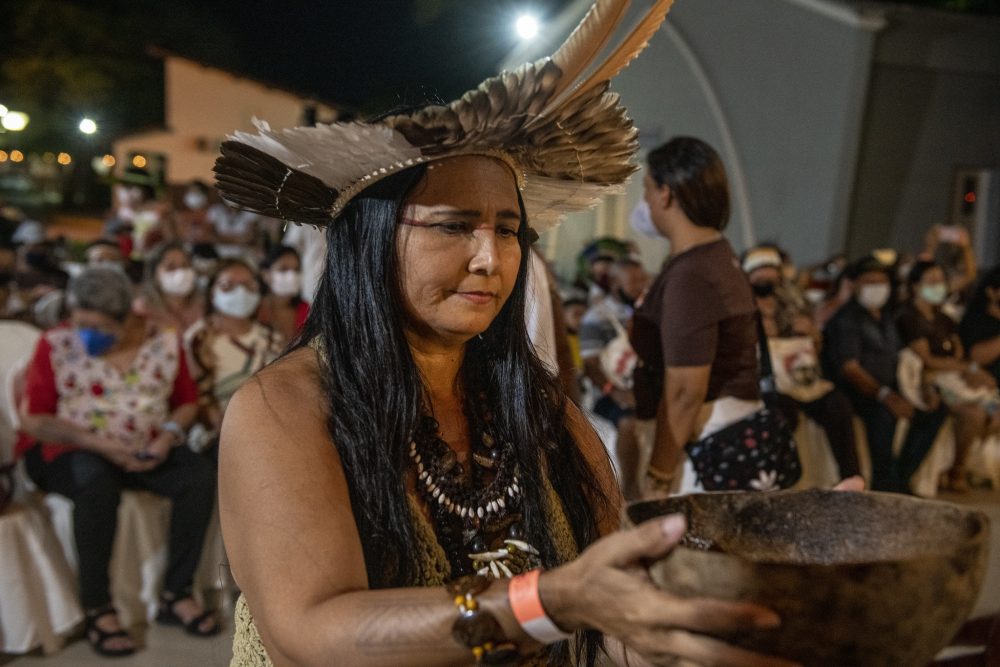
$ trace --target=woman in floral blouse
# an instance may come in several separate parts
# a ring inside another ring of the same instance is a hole
[[[132,288],[124,272],[111,268],[88,268],[68,285],[69,322],[46,332],[40,340],[26,375],[25,395],[21,405],[23,434],[17,450],[25,456],[27,471],[41,489],[66,496],[74,502],[74,534],[78,554],[81,597],[86,613],[86,637],[98,653],[111,656],[133,654],[136,644],[122,628],[110,603],[108,570],[116,528],[117,510],[122,488],[142,488],[172,500],[168,563],[158,621],[182,625],[193,635],[211,635],[219,630],[218,621],[191,598],[191,585],[214,504],[215,482],[212,465],[183,445],[185,430],[195,416],[197,394],[175,331],[159,331],[131,312]]]

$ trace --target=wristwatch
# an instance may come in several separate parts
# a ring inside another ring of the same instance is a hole
[[[178,445],[186,441],[187,436],[187,432],[180,424],[172,420],[164,423],[161,427],[163,431],[173,434],[175,439],[175,445]]]

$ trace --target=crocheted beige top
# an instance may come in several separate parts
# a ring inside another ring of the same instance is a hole
[[[417,543],[415,551],[420,555],[420,568],[411,584],[415,587],[426,587],[443,586],[449,577],[450,567],[445,553],[436,538],[432,527],[424,515],[415,507],[411,497],[411,510]],[[251,611],[242,595],[237,600],[235,612],[235,632],[233,644],[233,656],[230,667],[273,667],[254,623]],[[546,477],[545,479],[547,499],[546,513],[552,537],[560,562],[567,562],[578,556],[578,548],[560,499]],[[519,664],[528,666],[548,664],[542,655],[524,658]]]

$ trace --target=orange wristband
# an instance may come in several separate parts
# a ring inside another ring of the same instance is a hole
[[[511,579],[508,590],[509,603],[516,619],[526,633],[541,644],[551,644],[568,639],[572,635],[561,630],[547,615],[544,609],[539,594],[538,585],[541,569],[535,569]]]

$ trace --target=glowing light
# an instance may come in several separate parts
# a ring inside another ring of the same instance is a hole
[[[89,118],[83,118],[79,124],[79,129],[83,134],[91,135],[97,132],[97,125],[95,121]]]
[[[9,111],[0,118],[0,125],[6,130],[15,132],[24,130],[30,120],[28,115],[24,113],[16,111]]]
[[[70,154],[64,152],[60,152],[57,157],[57,162],[61,165],[68,165],[72,162],[72,158]]]
[[[116,160],[114,156],[110,154],[107,154],[102,157],[101,162],[104,166],[109,168],[114,166],[116,164]]]
[[[20,151],[15,149],[10,152],[10,161],[17,163],[24,161],[24,154]]]
[[[8,154],[6,151],[0,150],[0,163],[5,162],[8,160]]]
[[[0,105],[0,117],[1,117],[7,114],[9,110],[5,105],[1,104]]]
[[[143,168],[146,166],[147,162],[146,158],[141,155],[135,155],[132,159],[132,165],[137,168]]]
[[[539,34],[540,26],[538,20],[533,16],[526,14],[518,17],[515,25],[517,33],[521,39],[528,40],[535,38]]]
[[[967,192],[964,197],[964,201],[970,204],[975,203],[977,198],[975,192]]]

